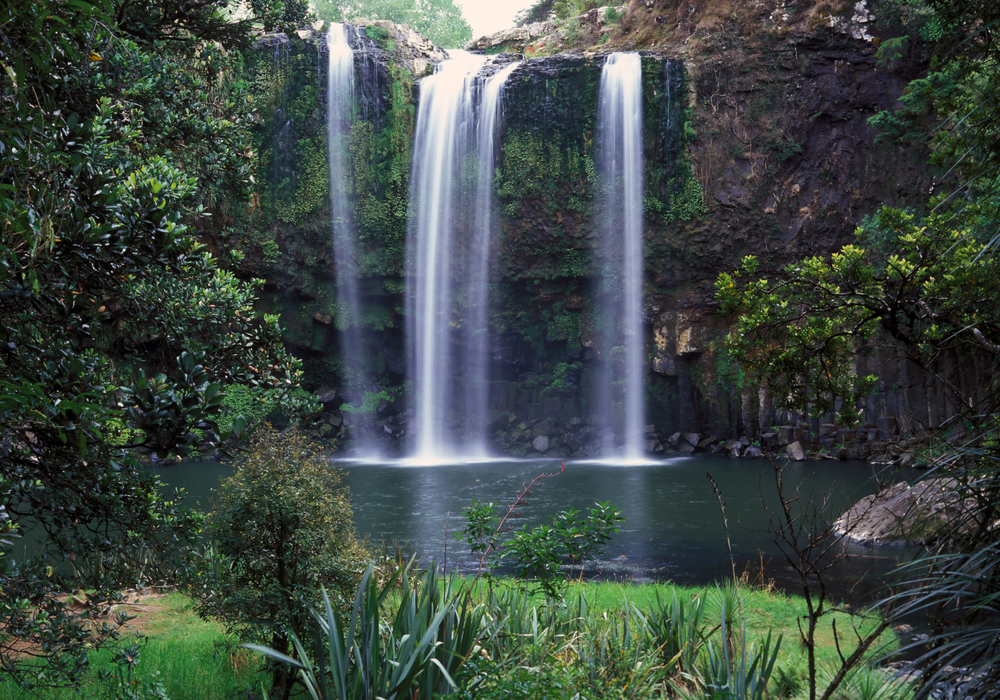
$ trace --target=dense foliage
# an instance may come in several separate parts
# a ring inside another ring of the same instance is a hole
[[[884,209],[859,234],[859,245],[849,245],[829,258],[815,257],[788,265],[778,280],[755,279],[757,260],[748,257],[739,272],[721,274],[715,286],[724,312],[740,310],[727,345],[755,385],[767,385],[780,404],[792,410],[822,414],[837,411],[842,422],[853,424],[860,420],[860,402],[878,384],[874,376],[858,376],[851,362],[856,353],[887,344],[930,372],[945,352],[957,353],[969,365],[979,356],[996,354],[1000,346],[1000,262],[984,253],[984,247],[962,223],[981,209],[969,207],[958,213],[930,215],[922,220],[900,210]],[[991,400],[988,380],[976,387],[950,384],[951,400],[959,406],[979,412],[984,400]],[[881,252],[877,244],[890,236],[892,252]]]
[[[314,625],[308,607],[319,605],[321,589],[326,588],[341,606],[351,597],[367,557],[355,537],[348,494],[340,485],[341,474],[317,453],[317,448],[292,430],[280,435],[266,424],[256,434],[252,448],[234,475],[222,484],[206,533],[215,542],[225,565],[209,567],[198,604],[201,614],[219,619],[244,642],[265,642],[282,654],[292,654],[291,634],[310,639]],[[272,685],[287,694],[294,678],[276,665]]]
[[[565,19],[579,15],[597,7],[612,6],[625,3],[618,3],[613,0],[539,0],[518,14],[515,19],[517,26],[524,26],[531,23],[550,20],[554,18]]]
[[[123,619],[108,612],[123,586],[179,574],[199,519],[161,492],[157,480],[131,456],[135,451],[167,457],[220,446],[226,437],[217,427],[225,381],[275,388],[281,401],[297,383],[298,365],[280,346],[277,318],[257,318],[251,307],[258,282],[242,283],[229,273],[192,237],[190,226],[215,197],[247,190],[251,154],[246,147],[247,118],[236,73],[252,22],[276,27],[305,18],[304,3],[253,2],[251,18],[231,23],[224,2],[50,0],[5,5],[0,12],[0,488],[5,536],[0,551],[0,665],[26,686],[75,684],[86,667],[88,650],[113,639]],[[32,539],[25,558],[14,560],[11,541],[25,531]],[[65,595],[76,588],[89,591],[82,605]]]
[[[456,689],[455,675],[492,632],[483,606],[473,606],[471,592],[453,577],[441,577],[433,566],[411,585],[407,567],[398,571],[381,588],[370,566],[357,589],[350,616],[346,622],[324,593],[324,606],[313,612],[321,630],[313,645],[306,639],[292,635],[298,659],[259,645],[247,645],[277,662],[298,670],[305,686],[314,700],[367,700],[371,698],[404,698],[439,697]],[[389,607],[399,600],[394,614]],[[397,580],[400,590],[394,590]]]
[[[436,45],[446,48],[459,48],[472,39],[472,29],[453,0],[314,0],[314,7],[318,18],[330,21],[343,21],[358,18],[374,20],[386,20],[405,25],[427,37]]]

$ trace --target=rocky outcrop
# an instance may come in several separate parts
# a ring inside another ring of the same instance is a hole
[[[552,22],[539,22],[520,27],[511,28],[468,42],[464,48],[473,51],[490,51],[500,46],[507,51],[515,50],[522,51],[524,47],[533,40],[551,34],[555,29],[556,25]]]
[[[465,48],[469,50],[491,53],[499,49],[537,56],[552,52],[561,48],[572,48],[579,40],[582,33],[599,37],[612,32],[617,26],[616,21],[628,10],[628,5],[606,6],[592,9],[578,16],[560,21],[553,20],[533,23],[511,28],[468,42]]]
[[[957,528],[966,527],[966,520],[977,504],[953,478],[930,478],[912,485],[905,482],[899,482],[880,492],[862,499],[835,522],[833,527],[835,534],[863,543],[880,545],[893,544],[924,544],[932,542]]]
[[[429,39],[406,26],[383,20],[373,21],[359,18],[351,21],[353,25],[364,28],[375,27],[386,31],[388,40],[392,41],[392,48],[393,60],[401,62],[406,66],[411,74],[417,77],[421,77],[429,73],[432,66],[447,58],[447,51],[435,46]]]

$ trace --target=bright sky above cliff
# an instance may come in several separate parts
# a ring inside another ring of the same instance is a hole
[[[470,25],[475,39],[512,27],[514,23],[513,18],[517,12],[534,4],[534,0],[455,0],[455,4],[461,8],[463,15]]]

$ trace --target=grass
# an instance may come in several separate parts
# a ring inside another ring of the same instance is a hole
[[[773,637],[784,636],[777,666],[787,673],[805,677],[807,651],[799,637],[798,618],[805,614],[805,603],[801,597],[787,595],[779,591],[746,586],[740,588],[742,611],[746,621],[747,636],[751,640],[763,639],[770,630]],[[704,593],[708,596],[705,621],[713,625],[719,625],[719,607],[714,587],[681,586],[670,584],[645,584],[637,585],[608,582],[570,583],[566,597],[567,604],[575,608],[581,592],[585,592],[588,608],[594,617],[603,615],[620,613],[626,600],[645,614],[656,600],[657,592],[666,601],[673,590],[682,598]],[[853,616],[845,612],[836,612],[823,617],[817,630],[817,666],[833,665],[839,661],[833,630],[834,622],[840,637],[841,650],[846,657],[856,649],[854,628],[862,635],[877,626],[878,622],[874,617]],[[898,646],[898,636],[890,630],[885,632],[868,653],[869,660],[878,657]]]
[[[581,592],[585,592],[588,607],[595,615],[621,611],[625,601],[645,612],[655,602],[657,593],[666,600],[672,591],[676,591],[679,597],[688,597],[708,590],[707,619],[718,625],[719,610],[712,587],[682,586],[668,583],[658,584],[635,584],[611,582],[574,582],[569,584],[566,596],[567,604],[574,608]],[[798,617],[806,612],[802,597],[788,595],[779,591],[746,586],[739,589],[748,631],[753,636],[764,636],[770,630],[774,636],[781,634],[785,639],[782,658],[788,649],[789,656],[805,658],[805,650],[798,641]],[[819,645],[817,656],[819,662],[833,662],[838,658],[833,636],[833,624],[835,620],[841,637],[842,651],[848,655],[855,647],[844,643],[844,632],[850,634],[854,624],[862,619],[845,613],[832,613],[821,621],[817,634]],[[898,642],[894,632],[886,632],[874,649],[886,650]],[[876,621],[872,619],[860,624],[858,628],[862,634],[876,626]],[[543,597],[539,594],[532,599],[540,604]]]
[[[250,690],[260,684],[260,657],[245,650],[234,649],[235,639],[228,637],[217,623],[200,619],[194,612],[189,597],[173,591],[163,596],[143,598],[131,609],[138,617],[129,624],[133,631],[124,642],[126,647],[135,641],[137,632],[146,638],[139,649],[139,661],[129,678],[128,670],[113,662],[112,650],[93,652],[90,659],[91,673],[80,693],[72,690],[50,690],[30,695],[21,691],[11,682],[0,683],[0,700],[19,700],[30,697],[42,697],[53,700],[88,698],[100,700],[133,696],[144,700],[164,697],[173,700],[231,700],[247,696]],[[151,688],[158,683],[162,688],[161,695],[155,694]],[[101,679],[102,673],[112,677]]]
[[[120,678],[121,667],[112,662],[112,651],[93,652],[91,659],[91,674],[80,695],[70,690],[42,695],[57,700],[83,697],[101,700],[117,698],[168,698],[172,700],[230,700],[260,696],[254,692],[262,680],[260,655],[234,648],[235,639],[228,637],[218,624],[197,618],[187,597],[177,592],[142,600],[132,611],[139,616],[129,624],[146,638],[132,677]],[[774,698],[782,697],[800,687],[805,673],[806,650],[799,641],[797,619],[805,611],[802,599],[769,590],[743,586],[739,593],[740,607],[746,623],[746,638],[758,645],[769,632],[784,637],[771,687]],[[658,595],[668,601],[674,591],[682,599],[707,596],[703,623],[715,628],[719,623],[719,591],[714,587],[699,588],[658,584],[636,585],[607,582],[570,583],[565,600],[567,608],[578,611],[580,595],[586,595],[587,622],[585,636],[606,635],[624,618],[625,600],[642,614],[648,614]],[[582,660],[582,652],[553,647],[539,649],[532,656],[546,666],[523,675],[525,680],[562,682],[584,671],[573,660]],[[819,644],[817,654],[820,667],[837,660],[831,622],[836,618],[841,637],[841,649],[846,655],[854,649],[848,638],[855,619],[843,612],[825,618],[818,636]],[[11,700],[28,697],[10,683],[0,684],[0,700]],[[896,644],[895,636],[890,631],[875,645],[872,657]],[[481,599],[487,592],[481,581],[475,585],[475,595]],[[594,660],[603,663],[633,663],[625,658]],[[592,692],[600,687],[599,678],[586,684]],[[539,595],[529,603],[538,607],[544,602]],[[504,685],[500,694],[512,692],[514,686]],[[117,677],[103,680],[98,677],[103,672]],[[609,685],[609,697],[620,693]],[[152,692],[158,682],[161,694]]]

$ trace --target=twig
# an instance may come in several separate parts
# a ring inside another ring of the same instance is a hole
[[[524,505],[527,497],[530,493],[532,488],[542,479],[554,477],[562,473],[565,469],[565,461],[563,461],[560,471],[555,473],[543,473],[533,478],[530,482],[522,483],[522,490],[515,494],[514,500],[508,504],[508,509],[506,513],[500,520],[495,530],[497,534],[505,531],[505,524],[509,517],[518,517],[520,513],[517,508]],[[489,552],[493,549],[494,542],[492,538],[480,557],[477,578],[481,573],[485,559]]]
[[[726,541],[731,563],[732,573],[734,585],[736,584],[737,578],[735,569],[735,565],[727,519],[725,508],[726,504],[716,483],[711,474],[707,472],[707,477],[711,484],[715,494],[719,502],[723,520],[724,527],[726,532]]]

